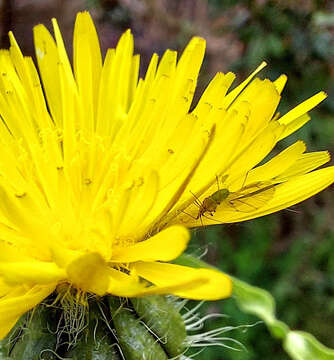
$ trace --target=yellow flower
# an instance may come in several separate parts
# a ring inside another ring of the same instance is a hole
[[[157,54],[153,56],[144,79],[138,79],[139,55],[133,55],[133,38],[130,31],[124,33],[116,48],[108,51],[103,62],[96,32],[89,13],[78,13],[74,33],[73,56],[73,73],[57,23],[53,20],[55,40],[42,24],[34,28],[36,55],[43,86],[31,58],[22,56],[14,37],[10,34],[11,48],[0,53],[0,113],[3,120],[0,124],[0,236],[0,338],[4,337],[22,314],[32,308],[59,287],[68,284],[82,292],[128,297],[167,293],[193,299],[217,299],[230,296],[232,283],[228,277],[213,270],[190,268],[167,263],[185,251],[190,235],[183,225],[194,226],[211,223],[240,221],[270,213],[299,202],[321,190],[334,181],[334,167],[311,171],[330,160],[327,152],[304,154],[305,146],[299,141],[265,164],[253,169],[272,149],[277,142],[302,126],[309,118],[306,113],[326,97],[324,93],[317,94],[282,117],[274,116],[286,79],[285,75],[275,81],[252,79],[262,66],[243,83],[227,94],[234,77],[232,73],[216,75],[194,109],[190,110],[198,74],[204,55],[205,41],[197,37],[191,40],[178,62],[174,51],[167,50],[159,62]],[[203,199],[211,198],[221,188],[229,195],[225,198],[220,197],[211,213],[203,205]]]

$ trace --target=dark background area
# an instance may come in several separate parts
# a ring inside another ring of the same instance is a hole
[[[1,9],[0,32],[1,47],[8,47],[7,32],[12,29],[25,55],[33,55],[32,26],[42,22],[50,28],[50,19],[56,16],[70,53],[75,12],[86,9],[90,10],[97,26],[103,51],[114,46],[124,30],[131,28],[135,36],[136,51],[141,54],[142,68],[143,73],[153,52],[160,54],[167,48],[182,50],[193,35],[204,36],[207,41],[207,52],[200,77],[199,94],[217,71],[236,71],[239,82],[264,59],[270,64],[259,76],[274,79],[281,73],[287,74],[289,79],[280,107],[282,113],[320,90],[326,90],[329,95],[328,99],[311,113],[312,121],[278,145],[277,152],[298,139],[306,140],[309,150],[329,150],[334,154],[334,1],[290,0],[275,1],[259,0],[254,1],[212,0],[15,0],[0,0]],[[312,333],[327,346],[334,347],[334,196],[333,187],[301,204],[273,215],[239,224],[214,226],[194,231],[190,251],[207,251],[205,260],[242,279],[270,291],[276,298],[278,316],[292,328],[298,328]],[[199,355],[198,359],[221,360],[246,360],[268,358],[272,360],[283,360],[288,358],[277,341],[271,338],[264,325],[258,325],[246,332],[237,330],[230,334],[247,346],[247,352],[237,352],[216,347],[208,349]],[[207,330],[219,326],[255,323],[256,319],[240,313],[231,300],[206,304],[206,311],[227,313],[231,318],[209,321]]]

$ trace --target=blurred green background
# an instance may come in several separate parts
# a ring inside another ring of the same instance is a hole
[[[273,1],[261,0],[252,1],[220,0],[156,0],[2,0],[0,25],[1,47],[8,47],[7,32],[12,28],[25,54],[33,54],[32,34],[30,28],[41,21],[49,26],[51,17],[57,17],[69,49],[71,41],[74,18],[78,10],[89,9],[98,27],[102,49],[115,46],[118,38],[125,29],[131,28],[136,38],[136,51],[142,55],[142,68],[144,72],[153,51],[160,54],[168,47],[181,50],[193,35],[204,36],[207,41],[207,53],[199,81],[199,94],[217,71],[233,71],[237,73],[239,82],[264,59],[270,64],[259,76],[274,79],[282,73],[287,74],[289,79],[280,107],[282,113],[320,90],[326,90],[329,95],[328,99],[311,113],[312,121],[286,140],[278,144],[277,152],[298,139],[306,140],[309,150],[329,150],[334,153],[334,1],[290,0]],[[189,251],[199,255],[206,252],[205,260],[242,279],[270,291],[276,298],[278,316],[292,328],[301,329],[312,333],[327,346],[334,348],[334,196],[333,187],[291,209],[244,223],[209,227],[194,231]],[[198,355],[197,359],[224,360],[243,360],[260,359],[283,360],[288,358],[277,341],[271,338],[264,325],[260,324],[246,331],[236,330],[230,334],[246,346],[247,351],[238,352],[216,347],[210,348]],[[229,325],[251,324],[258,320],[239,312],[232,299],[225,301],[205,304],[202,310],[229,314],[229,319],[209,320],[206,329]]]

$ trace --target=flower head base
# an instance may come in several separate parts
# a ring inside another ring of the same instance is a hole
[[[167,263],[185,251],[190,233],[183,227],[245,220],[279,210],[303,200],[321,190],[334,181],[334,167],[311,171],[330,160],[327,152],[305,154],[305,146],[301,141],[296,143],[262,166],[254,168],[272,149],[277,142],[310,120],[306,113],[325,98],[324,92],[317,94],[280,118],[275,114],[286,79],[284,75],[275,81],[252,79],[264,64],[239,86],[227,93],[234,78],[232,73],[216,75],[193,111],[189,112],[206,43],[200,38],[193,38],[178,61],[174,51],[167,50],[158,64],[158,55],[153,56],[144,79],[138,79],[139,56],[133,54],[133,38],[129,30],[124,33],[115,49],[109,50],[103,62],[94,25],[88,13],[79,13],[75,25],[73,51],[73,71],[67,56],[57,22],[53,19],[54,39],[42,24],[34,28],[36,54],[42,85],[32,59],[22,55],[12,33],[10,51],[3,50],[0,55],[1,74],[0,79],[0,141],[3,150],[0,159],[0,337],[4,337],[20,316],[44,299],[60,284],[68,284],[82,291],[100,295],[111,294],[124,297],[169,293],[192,299],[217,299],[230,296],[232,283],[228,277],[213,270],[191,268]],[[214,209],[203,208],[204,199],[217,199]],[[227,190],[225,199],[215,194],[221,188]]]

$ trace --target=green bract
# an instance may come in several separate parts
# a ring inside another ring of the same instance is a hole
[[[6,339],[1,342],[0,349],[0,359],[31,360],[41,359],[46,360],[53,360],[61,358],[76,360],[120,360],[124,358],[128,360],[166,360],[172,358],[177,358],[186,351],[186,330],[184,322],[174,299],[170,300],[162,296],[154,296],[146,298],[128,300],[110,296],[99,299],[95,298],[89,300],[87,307],[81,307],[86,310],[84,314],[74,313],[66,314],[66,309],[60,309],[53,305],[40,305],[27,315],[22,318]],[[73,306],[72,311],[80,307]],[[70,322],[63,320],[71,318]]]

